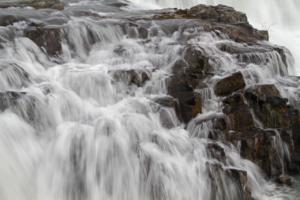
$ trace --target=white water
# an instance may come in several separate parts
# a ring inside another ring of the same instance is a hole
[[[149,6],[153,8],[166,7],[188,8],[195,5],[200,3],[203,4],[215,5],[220,4],[231,6],[236,9],[246,13],[251,24],[260,29],[268,30],[270,35],[270,41],[274,43],[279,45],[286,46],[292,53],[295,59],[295,70],[297,75],[300,75],[300,11],[300,2],[297,0],[130,0],[138,5],[143,6]]]
[[[210,119],[220,115],[217,100],[210,90],[199,91],[203,96],[205,113],[192,121],[187,131],[178,121],[174,109],[161,106],[152,100],[165,97],[166,93],[165,79],[170,75],[170,68],[175,60],[180,57],[179,51],[183,48],[178,41],[178,31],[169,37],[155,24],[150,24],[149,30],[159,30],[157,36],[146,41],[128,37],[116,20],[103,19],[100,23],[91,19],[73,17],[64,28],[64,48],[62,64],[53,63],[33,42],[19,34],[24,26],[9,27],[20,35],[13,41],[6,43],[0,51],[0,92],[13,91],[22,96],[15,100],[11,100],[5,111],[0,113],[0,200],[7,200],[197,200],[241,200],[241,186],[216,166],[220,165],[224,170],[235,169],[246,171],[248,179],[247,185],[252,189],[252,196],[260,200],[272,200],[295,199],[289,188],[279,187],[266,180],[258,167],[251,162],[240,157],[238,150],[233,146],[211,141],[207,138],[211,124]],[[240,70],[234,58],[218,50],[216,46],[222,39],[208,33],[201,34],[187,43],[199,45],[206,49],[211,56],[217,57],[215,65],[228,73],[235,70]],[[279,76],[278,69],[282,64],[281,59],[275,59],[266,66],[251,65],[242,72],[249,75],[248,84],[277,81]],[[116,73],[134,69],[139,75],[144,71],[152,77],[142,88],[130,84],[130,75],[123,74],[119,79],[114,78]],[[216,144],[223,148],[225,153],[224,161],[216,160],[207,149],[210,144]],[[94,44],[89,44],[90,32],[98,41]],[[168,121],[172,128],[165,127],[163,121]],[[278,54],[272,52],[270,58],[277,58]],[[191,34],[188,30],[180,36]],[[250,76],[258,76],[258,81]]]

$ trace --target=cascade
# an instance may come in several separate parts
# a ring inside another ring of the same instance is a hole
[[[291,161],[289,133],[281,132],[276,116],[260,117],[256,102],[265,102],[270,99],[256,99],[256,87],[271,87],[276,106],[287,108],[291,105],[299,109],[298,79],[287,78],[293,67],[293,59],[287,49],[274,46],[266,41],[250,46],[231,40],[225,33],[205,31],[198,21],[155,20],[147,19],[147,14],[155,11],[140,12],[144,2],[137,0],[132,0],[132,6],[123,1],[113,4],[109,1],[75,1],[66,1],[65,10],[34,9],[29,7],[0,8],[0,22],[3,16],[13,16],[7,25],[0,26],[0,200],[174,200],[293,200],[300,197],[295,188],[276,184],[263,170],[259,163],[244,157],[242,148],[248,141],[236,140],[237,144],[226,141],[226,136],[215,130],[215,126],[226,123],[235,126],[230,116],[235,115],[230,108],[232,102],[242,104],[241,108],[253,107],[248,117],[256,121],[255,134],[259,135],[254,142],[261,141],[260,136],[265,134],[274,159],[270,167],[271,176],[285,175],[287,166]],[[208,59],[203,65],[207,65],[214,71],[205,74],[205,83],[196,88],[182,87],[188,94],[170,95],[186,80],[185,73],[192,73],[189,81],[197,76],[197,69],[182,68],[195,58],[182,56],[190,50]],[[227,3],[249,13],[252,21],[259,23],[260,16],[250,12],[256,1],[194,1],[167,0],[163,1],[149,1],[148,7],[189,7],[198,3]],[[233,73],[244,79],[243,86],[247,91],[243,100],[227,95],[220,97],[215,87],[223,80],[230,79]],[[294,19],[296,12],[289,12],[290,16],[276,15],[280,27],[287,24],[289,18]],[[193,91],[193,96],[200,97],[194,101],[185,98],[182,108],[179,102]],[[291,10],[300,4],[288,0],[284,7]],[[265,10],[270,1],[265,1],[259,11]],[[279,9],[282,1],[277,1],[273,10]],[[269,25],[273,18],[264,17]],[[291,22],[290,27],[297,27],[296,22]],[[188,112],[195,104],[198,109]],[[178,86],[170,89],[170,84]],[[271,125],[270,129],[262,126]],[[288,106],[285,97],[290,101]]]
[[[195,5],[200,3],[203,4],[215,5],[222,4],[234,7],[236,9],[245,12],[249,18],[250,22],[255,26],[261,29],[269,30],[270,36],[270,40],[275,43],[281,45],[288,47],[293,54],[295,58],[295,70],[298,75],[300,74],[300,23],[298,19],[300,18],[300,13],[297,11],[300,9],[300,5],[299,1],[295,0],[289,0],[285,1],[277,0],[263,0],[265,1],[255,0],[250,1],[244,0],[174,0],[130,0],[137,5],[141,5],[150,7],[155,8],[163,7],[167,8],[171,7],[182,8],[188,8]]]

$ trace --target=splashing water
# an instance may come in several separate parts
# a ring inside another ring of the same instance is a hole
[[[264,200],[294,199],[293,193],[289,188],[279,187],[265,179],[259,168],[251,162],[241,158],[237,148],[218,142],[211,141],[208,137],[211,126],[211,117],[222,117],[219,113],[218,101],[210,89],[198,91],[204,98],[204,114],[197,117],[189,124],[187,131],[179,121],[173,108],[161,105],[155,100],[166,98],[167,91],[166,80],[170,75],[171,67],[178,58],[183,47],[180,43],[179,30],[168,36],[157,23],[147,23],[150,37],[144,40],[140,39],[137,29],[120,20],[106,19],[96,20],[71,16],[67,16],[68,22],[61,26],[63,48],[61,61],[53,60],[32,41],[22,36],[22,32],[27,25],[15,24],[11,27],[2,29],[4,33],[17,32],[15,40],[5,42],[0,50],[0,98],[6,101],[1,102],[0,125],[0,200],[7,200],[154,200],[237,200],[244,199],[244,186],[228,175],[232,173],[247,177],[246,186],[251,188],[253,198]],[[232,57],[219,51],[217,47],[218,42],[225,40],[212,34],[200,34],[196,39],[189,40],[188,43],[202,45],[212,55],[217,56],[215,65],[229,71],[238,69],[238,61]],[[278,67],[282,62],[276,52],[271,52],[272,66],[262,67],[258,64],[250,69],[247,68],[242,72],[249,75],[248,83],[262,83],[266,80],[276,81],[281,76]],[[208,148],[220,148],[224,151],[223,160],[217,160]],[[189,6],[180,1],[175,1],[170,6]],[[280,139],[274,138],[274,145],[286,146]],[[62,15],[53,13],[53,19],[60,19]],[[287,154],[284,148],[284,153],[280,152],[281,158]],[[169,6],[164,0],[159,5]],[[46,13],[38,13],[38,19]],[[110,16],[113,9],[105,12]],[[180,36],[188,35],[188,30]],[[256,55],[261,60],[266,59]],[[251,78],[257,75],[257,79]]]

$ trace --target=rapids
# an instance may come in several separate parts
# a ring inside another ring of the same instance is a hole
[[[14,13],[32,18],[35,23],[44,23],[51,27],[62,29],[62,57],[53,58],[40,49],[36,44],[24,35],[24,30],[31,25],[21,21],[9,27],[0,27],[0,97],[6,101],[1,102],[0,125],[0,200],[209,200],[239,200],[243,198],[242,186],[224,172],[218,169],[218,164],[230,171],[241,170],[246,172],[253,197],[260,200],[294,200],[299,197],[292,188],[277,185],[266,179],[260,169],[253,163],[241,157],[238,149],[232,145],[208,139],[208,132],[211,127],[210,118],[220,115],[219,99],[209,90],[202,91],[204,104],[204,114],[198,116],[186,127],[179,121],[173,108],[159,105],[156,101],[167,97],[166,79],[171,75],[171,67],[178,58],[183,47],[180,42],[181,38],[190,34],[189,30],[168,35],[161,29],[159,24],[149,22],[147,26],[151,37],[144,40],[137,37],[137,30],[131,27],[124,27],[126,17],[142,15],[139,9],[144,6],[142,1],[131,0],[135,3],[123,10],[95,1],[70,2],[66,11],[53,12],[32,10],[31,8],[10,8],[2,12]],[[277,52],[271,52],[268,58],[272,60],[266,67],[256,66],[243,70],[249,86],[254,82],[263,83],[277,83],[280,88],[281,74],[287,75],[289,73],[279,67],[284,65]],[[216,56],[216,64],[224,69],[224,75],[239,68],[237,61],[231,56],[217,50],[217,44],[225,39],[212,34],[199,34],[196,39],[187,40],[191,44],[199,44],[208,49],[210,54]],[[176,1],[166,0],[146,6],[163,7],[186,7],[198,3],[208,3],[201,1]],[[209,153],[208,147],[214,143],[225,149],[224,162],[220,162]],[[248,2],[243,4],[230,1],[229,3],[249,13],[252,20],[259,21],[261,17],[251,12]],[[79,10],[91,11],[102,16],[111,16],[97,21],[90,17],[82,17],[74,14]],[[275,136],[274,143],[280,150],[281,160],[290,155],[284,149],[284,143]],[[298,97],[291,91],[286,91],[286,96],[292,100]],[[274,15],[282,20],[279,26],[287,25],[283,15]],[[132,71],[136,72],[138,78],[133,85],[131,75]],[[259,14],[265,14],[265,8],[257,3]],[[273,39],[279,42],[280,38],[274,31]],[[287,67],[292,68],[292,57]],[[266,18],[268,24],[272,24],[272,19]],[[295,19],[293,12],[289,12],[291,18]],[[162,121],[169,121],[166,126]],[[261,60],[266,59],[256,55]]]

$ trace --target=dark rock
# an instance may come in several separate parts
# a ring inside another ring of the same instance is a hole
[[[186,123],[187,123],[198,114],[201,113],[202,109],[202,103],[201,96],[198,94],[194,92],[194,89],[193,78],[191,78],[192,74],[188,72],[187,74],[186,72],[188,67],[185,61],[180,60],[175,63],[173,67],[173,76],[171,76],[167,83],[168,89],[168,94],[177,99],[178,99],[179,103],[180,114],[179,118],[185,122]],[[195,77],[194,80],[198,80]]]
[[[263,124],[265,128],[273,128],[290,129],[298,123],[299,117],[299,112],[291,107],[287,104],[288,100],[281,97],[279,92],[274,85],[259,85],[254,87],[250,88],[245,91],[245,96],[250,105],[254,111],[255,114],[258,118]]]
[[[38,9],[48,9],[46,8],[52,9],[63,10],[64,8],[64,4],[58,0],[16,0],[14,1],[4,1],[0,2],[0,8],[17,7],[27,7],[29,6]]]
[[[205,54],[204,49],[198,46],[193,46],[191,45],[186,48],[184,52],[184,59],[186,62],[188,66],[187,69],[189,74],[197,76],[204,74],[206,74],[212,71],[212,67],[209,63],[209,57]]]
[[[286,166],[288,162],[278,151],[279,147],[274,145],[274,140],[276,136],[276,132],[272,130],[265,130],[253,127],[242,131],[244,132],[238,132],[232,131],[227,133],[227,141],[231,141],[235,145],[240,148],[241,155],[242,157],[252,161],[260,167],[268,177],[276,177],[280,175],[284,171]],[[282,160],[285,163],[282,166]]]
[[[160,105],[159,112],[161,121],[163,126],[167,128],[171,128],[175,127],[176,124],[172,118],[171,113],[170,113],[173,109],[178,117],[180,114],[180,110],[178,100],[170,96],[166,96],[164,97],[154,98],[153,101],[158,104]]]
[[[0,65],[0,74],[3,74],[2,78],[4,79],[5,76],[5,80],[10,87],[20,89],[24,87],[28,86],[31,81],[31,79],[29,73],[22,68],[22,67],[17,64],[13,62],[2,62]]]
[[[131,70],[117,70],[113,72],[113,76],[115,81],[122,81],[129,85],[135,85],[139,87],[142,87],[146,82],[146,81],[150,80],[150,73],[146,70],[136,69],[138,70],[129,69]]]
[[[252,196],[251,195],[251,189],[248,183],[247,171],[237,170],[239,169],[228,168],[224,169],[220,164],[207,164],[209,171],[208,171],[211,181],[209,182],[211,190],[212,190],[210,193],[211,195],[209,199],[218,199],[222,198],[226,199],[230,199],[235,198],[233,199],[253,200]],[[229,185],[236,188],[234,191],[229,193],[225,192],[228,188]],[[222,194],[222,196],[219,195]]]
[[[244,88],[246,85],[244,79],[244,78],[241,72],[237,72],[217,82],[214,88],[215,94],[218,96],[226,96],[231,94],[234,92]]]
[[[292,186],[292,180],[290,176],[286,175],[282,175],[278,177],[276,181],[280,184],[290,186]]]
[[[226,6],[222,5],[214,6],[201,5],[197,5],[188,10],[188,15],[189,15],[193,17],[207,20],[211,20],[219,22],[232,24],[243,23],[248,23],[247,16],[243,13],[236,11],[231,7]]]
[[[62,36],[63,32],[62,32],[61,28],[53,28],[38,26],[40,27],[31,27],[27,29],[24,31],[24,35],[29,38],[34,42],[36,43],[36,45],[43,49],[49,56],[53,56],[56,57],[62,54]]]
[[[17,22],[23,21],[27,21],[27,19],[25,17],[16,15],[0,15],[0,26],[6,26],[11,25]]]
[[[5,92],[0,92],[0,110],[3,111],[7,109],[11,106],[16,105],[19,98],[20,99],[23,95],[27,94],[23,92],[7,91]]]
[[[172,110],[171,109],[165,108],[161,108],[159,111],[160,120],[163,127],[168,128],[166,129],[170,129],[176,126],[176,122],[173,119],[172,112],[171,114]]]

